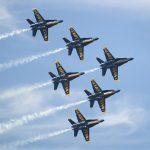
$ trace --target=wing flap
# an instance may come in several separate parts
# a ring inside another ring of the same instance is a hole
[[[100,99],[98,102],[99,105],[102,112],[105,112],[106,111],[105,106],[105,99]]]
[[[80,38],[76,31],[75,31],[73,27],[70,27],[70,32],[73,40],[75,41],[80,39]]]
[[[44,28],[40,29],[40,30],[43,37],[44,41],[48,41],[48,28]]]
[[[45,20],[44,19],[38,11],[37,9],[33,9],[34,14],[37,22],[41,22]]]
[[[76,47],[77,53],[81,61],[82,60],[84,59],[84,49],[81,45],[80,47]]]
[[[94,92],[99,92],[103,90],[99,87],[99,85],[94,81],[96,80],[91,80],[91,82]]]
[[[105,54],[105,58],[106,56],[107,61],[114,60],[115,59],[112,54],[111,54],[107,48],[104,48],[103,50]]]
[[[67,74],[66,73],[66,72],[59,62],[56,62],[56,67],[59,75]]]
[[[62,82],[63,88],[65,92],[66,95],[69,95],[70,91],[70,82],[67,80],[63,81]]]
[[[112,76],[113,76],[114,80],[118,80],[118,67],[116,66],[117,67],[110,68]]]
[[[84,116],[83,116],[79,110],[80,109],[76,109],[75,112],[79,123],[80,122],[85,121],[86,120]]]
[[[82,129],[82,132],[86,141],[88,142],[90,140],[89,135],[89,128],[86,128]]]

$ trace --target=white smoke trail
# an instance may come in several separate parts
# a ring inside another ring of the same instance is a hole
[[[13,144],[16,146],[21,146],[33,143],[39,141],[45,140],[49,138],[63,134],[72,130],[73,129],[68,128],[70,129],[59,130],[61,131],[55,131],[57,132],[47,134],[36,136],[32,138],[25,140],[21,141],[17,141],[17,142]]]
[[[101,68],[96,68],[92,69],[84,71],[85,74],[91,73],[96,71],[100,69]]]
[[[66,49],[67,48],[60,48],[52,51],[50,51],[43,53],[35,55],[34,55],[27,57],[22,58],[14,60],[11,60],[8,62],[0,64],[0,71],[3,70],[8,69],[13,67],[17,67],[19,65],[27,64],[32,62],[33,61],[40,59],[44,57],[51,56],[49,55],[54,54],[62,51]]]
[[[49,80],[49,81],[41,83],[37,83],[33,85],[27,87],[27,86],[20,88],[15,88],[5,91],[4,92],[0,94],[0,99],[5,99],[18,95],[26,92],[30,92],[37,89],[45,87],[53,83],[53,82]]]
[[[45,111],[40,112],[27,115],[24,116],[18,119],[14,119],[9,121],[5,123],[1,123],[0,126],[0,134],[1,134],[16,127],[24,125],[30,122],[31,121],[44,117],[48,116],[49,115],[57,112],[63,110],[70,108],[74,106],[79,105],[88,101],[89,100],[83,100],[78,102],[67,104],[68,105],[63,105],[53,108],[51,108]]]
[[[8,37],[13,37],[14,35],[18,35],[24,32],[26,32],[30,30],[29,28],[27,29],[22,29],[13,31],[9,33],[1,34],[0,35],[0,40],[4,39]]]

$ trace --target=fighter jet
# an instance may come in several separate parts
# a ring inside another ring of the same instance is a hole
[[[44,41],[48,41],[48,28],[52,28],[51,27],[63,22],[62,20],[45,20],[38,11],[37,9],[33,9],[33,12],[35,16],[37,22],[34,23],[34,22],[29,19],[27,19],[28,24],[29,23],[32,30],[32,34],[34,38],[35,37],[38,29],[39,30],[40,30],[42,35],[44,39]]]
[[[84,90],[85,92],[88,96],[89,101],[90,103],[90,107],[92,108],[94,104],[95,101],[97,101],[102,112],[105,112],[106,111],[105,104],[105,99],[121,91],[119,90],[102,90],[96,82],[95,80],[91,80],[92,88],[93,86],[94,93],[89,92],[88,90]]]
[[[85,46],[99,39],[100,38],[80,38],[80,37],[77,33],[73,27],[70,27],[70,31],[72,38],[73,41],[71,41],[64,37],[63,39],[66,43],[66,46],[68,50],[68,55],[71,55],[74,47],[75,48],[76,48],[77,53],[81,61],[82,60],[84,59],[84,46]]]
[[[54,90],[57,90],[59,83],[62,83],[63,88],[67,96],[68,94],[69,96],[70,90],[70,81],[86,73],[82,72],[80,73],[78,72],[69,72],[67,73],[64,69],[59,62],[56,62],[56,66],[59,76],[54,75],[52,72],[49,72],[49,74],[52,78],[53,84],[54,82]]]
[[[82,130],[82,132],[86,141],[86,142],[90,141],[89,132],[89,128],[90,128],[104,121],[102,118],[101,120],[95,119],[90,119],[86,120],[84,116],[82,115],[78,109],[75,110],[75,111],[78,121],[77,123],[70,119],[67,120],[72,124],[72,130],[74,130],[74,137],[77,137],[78,131],[81,130]]]
[[[104,62],[104,61],[97,57],[96,60],[97,58],[97,60],[100,64],[100,66],[102,70],[102,76],[105,76],[107,69],[110,69],[111,72],[114,79],[114,80],[118,80],[118,67],[128,62],[129,61],[133,60],[135,58],[114,58],[114,57],[109,51],[107,48],[104,48],[103,50],[107,61]]]

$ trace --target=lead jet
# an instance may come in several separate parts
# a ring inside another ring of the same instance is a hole
[[[75,48],[80,59],[81,60],[85,59],[84,58],[84,47],[89,44],[99,39],[100,38],[80,38],[80,37],[77,33],[73,27],[70,27],[70,31],[72,38],[73,41],[71,41],[64,37],[63,39],[66,43],[66,46],[68,50],[68,55],[71,55],[73,50],[73,48]]]
[[[49,74],[52,78],[52,80],[54,84],[54,90],[57,90],[59,83],[62,83],[63,88],[67,96],[68,94],[69,96],[70,90],[70,81],[86,73],[82,72],[80,73],[78,72],[66,72],[59,62],[56,62],[56,66],[59,76],[54,75],[52,72],[49,72]]]
[[[88,96],[89,101],[90,103],[90,107],[92,108],[94,104],[95,101],[97,101],[102,112],[105,112],[106,110],[105,103],[105,99],[121,91],[119,90],[102,90],[99,86],[95,81],[96,80],[91,80],[92,88],[93,86],[94,93],[89,92],[88,90],[84,90],[85,92]]]
[[[90,128],[104,121],[102,118],[101,120],[95,119],[90,119],[86,120],[84,116],[80,113],[79,109],[76,109],[75,111],[78,122],[77,123],[70,119],[67,120],[71,123],[72,127],[72,130],[74,130],[74,137],[77,137],[78,131],[81,130],[82,130],[82,132],[87,143],[89,140],[90,142],[89,129]]]
[[[32,30],[32,34],[34,38],[35,37],[38,29],[39,30],[40,30],[42,35],[44,39],[44,41],[48,41],[48,28],[52,28],[51,27],[63,22],[62,20],[45,20],[38,11],[37,9],[33,9],[33,12],[37,22],[34,23],[34,22],[29,19],[27,19],[28,24],[29,23]]]
[[[118,67],[128,62],[129,61],[133,60],[135,58],[116,58],[111,54],[107,48],[105,48],[103,49],[106,59],[106,61],[105,62],[99,58],[98,57],[96,58],[97,60],[100,64],[100,66],[102,70],[102,76],[105,76],[107,69],[110,69],[112,75],[114,79],[114,80],[118,80]]]

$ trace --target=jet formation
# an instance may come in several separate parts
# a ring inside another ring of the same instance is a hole
[[[74,137],[77,137],[79,129],[80,130],[81,130],[86,141],[87,142],[91,141],[90,140],[89,129],[90,128],[98,124],[103,122],[105,120],[101,119],[102,120],[94,119],[90,119],[86,120],[84,116],[83,116],[79,110],[80,109],[76,109],[75,111],[78,122],[77,123],[72,120],[73,119],[68,119],[68,120],[71,124],[72,130],[74,130]]]
[[[86,73],[82,72],[80,73],[78,72],[66,72],[64,68],[61,66],[60,62],[56,62],[56,66],[59,76],[57,76],[51,72],[49,72],[49,74],[52,78],[52,80],[54,84],[54,90],[57,90],[59,83],[62,83],[62,85],[66,95],[69,95],[70,91],[70,81],[73,80],[78,77]]]
[[[57,69],[58,74],[57,76],[51,72],[48,74],[52,77],[52,81],[54,85],[54,90],[58,90],[59,83],[61,83],[66,95],[70,95],[70,81],[71,81],[85,74],[85,72],[66,72],[58,60],[55,64]],[[85,38],[81,38],[78,34],[73,27],[70,27],[70,32],[72,39],[73,40],[68,40],[65,36],[63,39],[65,42],[66,46],[66,50],[68,50],[68,55],[71,55],[74,49],[76,49],[78,56],[80,60],[84,60],[84,47],[98,40],[100,38],[91,38],[93,37]],[[106,113],[106,99],[119,92],[121,91],[119,90],[102,90],[100,86],[97,84],[95,80],[91,80],[92,87],[94,92],[93,93],[89,92],[86,88],[84,91],[88,97],[87,96],[87,101],[91,102],[90,103],[90,107],[91,109],[94,105],[95,101],[97,101],[101,111]],[[110,69],[112,75],[114,80],[118,80],[118,67],[134,59],[132,58],[115,58],[106,47],[103,50],[106,58],[106,62],[97,57],[96,60],[100,63],[100,67],[102,70],[102,76],[105,76],[107,69]],[[86,141],[90,141],[89,129],[94,126],[104,121],[102,118],[101,120],[95,119],[85,119],[85,118],[78,109],[75,109],[76,116],[78,121],[77,123],[70,119],[68,119],[72,126],[71,127],[74,132],[74,136],[75,138],[78,134],[79,130],[81,130]],[[50,28],[58,24],[63,22],[63,20],[45,20],[42,16],[38,11],[37,9],[33,9],[33,12],[36,19],[36,22],[34,22],[29,19],[27,19],[27,21],[30,25],[32,32],[33,37],[35,37],[38,29],[39,30],[40,30],[43,37],[44,41],[48,41],[48,28]]]
[[[33,12],[36,19],[36,22],[34,22],[29,19],[27,19],[27,21],[30,25],[30,29],[31,27],[33,37],[35,37],[38,29],[39,30],[40,30],[43,37],[44,41],[48,41],[48,28],[50,28],[58,24],[63,22],[63,20],[45,20],[42,16],[38,11],[37,9],[33,9]]]
[[[100,66],[102,70],[102,76],[105,76],[107,69],[110,69],[112,75],[114,79],[114,80],[118,80],[118,67],[134,59],[132,58],[116,58],[111,54],[107,48],[105,48],[103,49],[106,59],[106,61],[105,62],[99,58],[98,57],[96,58],[97,60],[100,64]]]
[[[77,33],[73,27],[70,27],[70,31],[72,38],[73,41],[71,41],[64,37],[63,39],[66,43],[66,46],[68,50],[68,55],[71,55],[74,48],[76,49],[78,55],[80,60],[84,60],[84,47],[95,41],[99,39],[100,38],[90,38],[92,37],[88,38],[80,38],[80,37]]]
[[[97,84],[95,80],[91,80],[92,88],[93,86],[94,93],[89,92],[88,90],[84,90],[84,92],[88,95],[88,99],[90,103],[90,107],[92,108],[94,104],[95,101],[97,101],[102,112],[105,112],[106,111],[105,104],[105,99],[121,91],[119,90],[102,90],[98,84]]]

